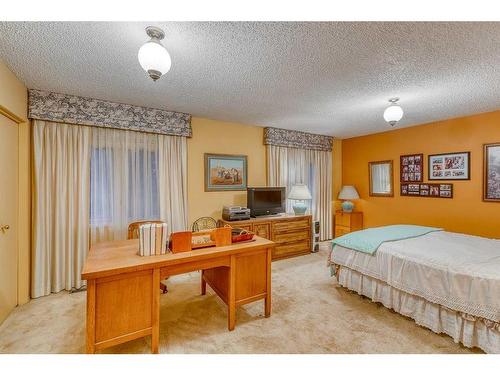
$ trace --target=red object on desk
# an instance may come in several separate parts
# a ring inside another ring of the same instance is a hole
[[[237,228],[233,228],[232,231],[232,243],[240,242],[244,241],[248,241],[252,239],[254,235],[254,233],[250,232],[249,231]]]

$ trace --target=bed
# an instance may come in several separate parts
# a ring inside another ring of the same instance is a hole
[[[444,231],[438,228],[410,226],[388,226],[355,232],[335,239],[329,258],[329,264],[340,285],[367,297],[412,319],[435,332],[447,334],[467,347],[477,347],[488,353],[500,353],[500,241],[481,237]],[[407,231],[400,235],[395,234],[403,227]]]

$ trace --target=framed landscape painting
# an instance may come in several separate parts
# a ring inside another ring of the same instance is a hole
[[[486,201],[500,202],[500,142],[495,144],[484,144],[484,168],[483,173],[484,177],[483,190],[483,200]]]
[[[459,152],[457,153],[437,154],[428,156],[428,166],[429,180],[470,180],[470,152]]]
[[[247,189],[247,156],[243,155],[208,154],[207,154],[205,154],[205,166],[204,171],[205,191],[239,191]]]

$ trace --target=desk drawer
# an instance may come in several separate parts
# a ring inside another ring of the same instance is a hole
[[[300,242],[286,243],[288,244],[277,245],[273,250],[273,259],[278,259],[292,256],[301,254],[305,254],[310,253],[311,250],[310,241],[298,241]]]
[[[292,220],[294,221],[290,221],[273,223],[273,232],[276,233],[282,232],[297,231],[301,231],[310,230],[310,224],[308,220]]]
[[[274,242],[279,243],[291,242],[302,241],[307,241],[311,238],[311,234],[309,230],[301,230],[301,231],[274,233],[273,240]]]

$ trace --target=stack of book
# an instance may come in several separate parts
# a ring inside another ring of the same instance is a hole
[[[139,227],[139,255],[143,256],[160,255],[168,253],[168,240],[167,223],[153,223],[151,224],[144,224]]]

